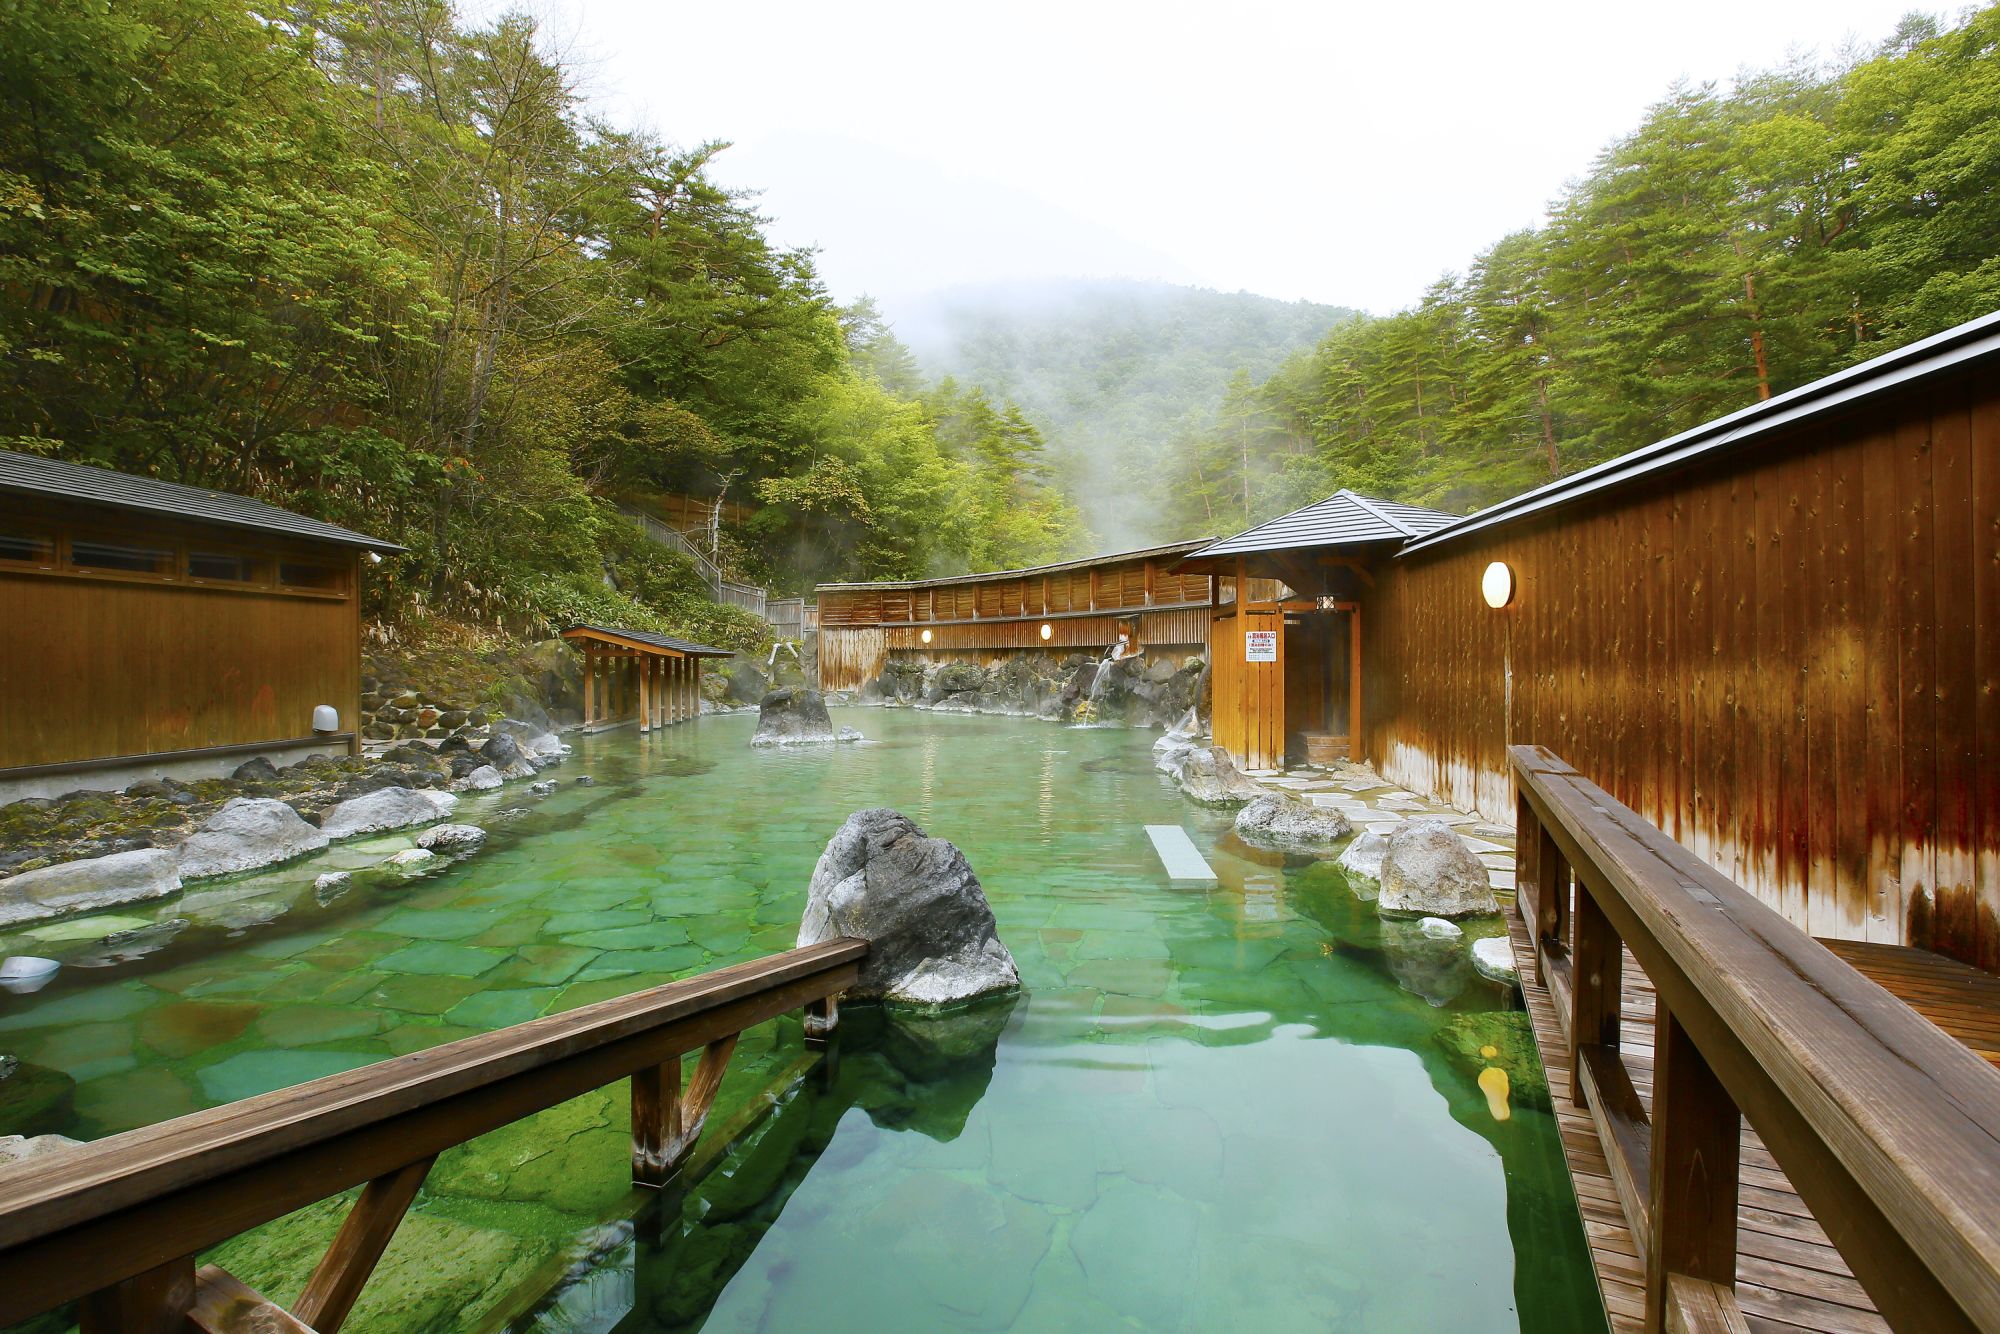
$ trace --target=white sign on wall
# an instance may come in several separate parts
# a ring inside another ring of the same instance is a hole
[[[1278,632],[1274,630],[1246,630],[1245,635],[1245,663],[1273,663],[1277,662]]]

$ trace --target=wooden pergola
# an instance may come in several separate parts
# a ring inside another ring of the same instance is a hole
[[[584,656],[583,695],[585,727],[617,726],[637,719],[641,733],[696,718],[700,711],[701,660],[733,656],[729,650],[642,631],[582,624],[562,630],[561,637],[580,647]]]

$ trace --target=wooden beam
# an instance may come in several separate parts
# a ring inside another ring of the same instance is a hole
[[[1365,763],[1365,749],[1362,742],[1363,710],[1363,656],[1362,645],[1363,623],[1361,610],[1357,605],[1350,612],[1349,717],[1349,743],[1348,758],[1354,763]]]
[[[263,1296],[217,1265],[203,1265],[197,1276],[195,1301],[187,1315],[185,1329],[203,1334],[330,1334],[330,1330],[318,1330]]]
[[[79,1334],[184,1334],[187,1316],[195,1301],[196,1277],[192,1255],[175,1258],[83,1296],[78,1306]],[[31,1310],[18,1313],[22,1317],[37,1313]]]
[[[337,1334],[435,1160],[426,1157],[369,1182],[349,1212],[335,1238],[294,1304],[294,1313],[320,1334]]]
[[[652,730],[655,699],[654,670],[654,659],[649,656],[641,659],[638,665],[639,675],[639,715],[640,731],[643,736]]]

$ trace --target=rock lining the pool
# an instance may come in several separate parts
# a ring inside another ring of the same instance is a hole
[[[814,869],[797,943],[805,946],[844,936],[866,938],[872,946],[848,999],[885,1001],[936,1008],[1020,987],[1014,958],[998,937],[995,919],[980,882],[961,851],[946,839],[928,837],[910,819],[893,809],[877,808],[854,812],[831,839]]]

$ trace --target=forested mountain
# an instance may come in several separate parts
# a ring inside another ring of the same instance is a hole
[[[1914,16],[1878,49],[1826,69],[1802,63],[1742,78],[1734,87],[1677,86],[1552,206],[1548,225],[1504,238],[1399,315],[1348,322],[1260,383],[1237,382],[1215,418],[1176,442],[1157,491],[1161,535],[1260,520],[1343,486],[1464,511],[1674,433],[2000,307],[2000,7],[1985,7],[1951,28]]]
[[[1048,463],[1061,488],[1075,499],[1090,530],[1090,545],[1099,550],[1131,548],[1155,539],[1229,528],[1231,518],[1164,533],[1158,477],[1171,460],[1170,444],[1210,424],[1233,379],[1262,379],[1356,313],[1345,308],[1147,282],[1079,280],[952,290],[890,312],[898,335],[927,369],[971,380],[1017,403],[1047,438]]]
[[[741,565],[783,589],[830,577],[909,576],[1056,556],[1076,537],[1074,512],[1045,485],[1034,436],[1003,401],[876,374],[865,352],[869,315],[834,308],[807,253],[774,247],[749,202],[714,185],[707,168],[721,144],[679,148],[586,117],[569,71],[548,56],[526,18],[469,25],[443,0],[303,0],[255,10],[236,0],[0,5],[0,444],[256,495],[409,544],[370,584],[384,618],[425,606],[527,631],[584,614],[743,640],[759,631],[687,593],[692,582],[600,497],[640,489],[729,496],[758,507],[732,545]]]

